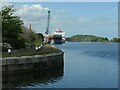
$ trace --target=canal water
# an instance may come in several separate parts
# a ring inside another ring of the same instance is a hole
[[[116,43],[98,43],[80,42],[68,42],[68,43],[60,45],[57,45],[55,46],[63,51],[64,51],[64,67],[55,71],[54,70],[50,72],[42,73],[44,74],[40,73],[34,74],[36,73],[29,74],[29,76],[26,82],[28,83],[24,84],[18,84],[17,88],[117,88],[118,86],[118,44]],[[21,76],[24,76],[25,75],[21,75],[20,79],[24,81],[20,83],[25,83],[25,78]],[[19,78],[18,76],[17,80]],[[33,80],[30,80],[31,79]]]

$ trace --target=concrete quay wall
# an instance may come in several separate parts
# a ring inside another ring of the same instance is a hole
[[[36,71],[55,68],[62,66],[63,66],[64,63],[63,62],[64,53],[58,53],[56,54],[40,55],[29,56],[15,57],[1,58],[0,61],[2,64],[2,74],[17,73],[23,72]]]

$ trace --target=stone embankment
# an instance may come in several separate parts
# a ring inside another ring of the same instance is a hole
[[[42,70],[50,69],[55,68],[62,66],[63,66],[64,62],[63,64],[63,57],[64,53],[63,52],[61,53],[51,54],[45,55],[41,55],[27,56],[15,57],[11,57],[1,58],[0,61],[2,64],[2,74],[16,73],[33,71]]]

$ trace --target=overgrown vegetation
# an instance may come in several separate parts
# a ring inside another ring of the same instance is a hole
[[[38,34],[34,32],[26,27],[25,28],[23,21],[19,18],[21,17],[17,16],[14,14],[15,12],[13,5],[7,5],[9,6],[4,6],[0,12],[0,16],[2,16],[2,41],[3,43],[7,43],[11,45],[13,49],[17,49],[29,47],[32,47],[36,45],[37,46],[41,44],[42,44],[43,38],[44,38],[42,34],[40,33],[38,33]],[[6,50],[8,49],[4,49],[2,50]]]
[[[28,28],[24,26],[22,32],[21,34],[20,32],[20,38],[24,39],[26,47],[29,47],[38,46],[43,43],[44,37],[42,34],[43,33],[36,33],[31,30]]]
[[[22,30],[23,21],[21,20],[19,16],[16,16],[13,14],[15,11],[12,5],[8,5],[10,6],[4,6],[0,12],[0,13],[2,17],[2,42],[5,42],[10,44],[13,48],[14,49],[25,48],[25,43],[23,39],[19,38],[19,34]]]
[[[14,57],[27,56],[38,55],[42,55],[51,54],[63,52],[61,50],[54,48],[53,48],[49,46],[46,46],[41,49],[42,50],[37,51],[33,48],[20,49],[13,52],[12,53],[10,56],[7,52],[3,52],[2,56],[3,58],[6,57]]]

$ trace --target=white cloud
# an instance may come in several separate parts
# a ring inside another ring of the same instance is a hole
[[[1,11],[4,6],[13,5],[11,2],[2,2],[1,0],[0,5],[0,9]]]
[[[82,25],[87,26],[101,26],[105,25],[116,24],[116,23],[109,18],[105,17],[100,17],[95,19],[94,19],[80,18],[78,23],[82,26]]]
[[[14,8],[16,8],[16,12],[15,15],[19,15],[24,22],[25,26],[29,27],[29,24],[33,25],[32,26],[33,31],[37,32],[41,32],[44,33],[46,29],[47,23],[47,17],[49,9],[51,11],[50,22],[50,27],[51,31],[55,31],[53,29],[57,28],[61,28],[63,27],[62,23],[63,24],[67,22],[66,19],[65,15],[64,17],[65,10],[60,9],[56,10],[52,10],[47,7],[44,7],[40,4],[35,4],[31,5],[28,4],[20,6],[19,7],[17,6]]]
[[[85,24],[89,23],[89,20],[85,18],[80,18],[79,21],[80,24]]]
[[[31,5],[27,4],[25,5],[21,5],[23,6],[16,7],[16,11],[15,15],[19,15],[24,22],[25,26],[29,27],[29,24],[32,24],[32,29],[36,32],[42,32],[38,30],[42,29],[40,28],[42,27],[43,28],[44,25],[44,28],[47,22],[47,14],[49,9],[46,7],[44,7],[40,4],[35,4]]]
[[[40,4],[36,4],[34,5],[25,5],[21,6],[19,10],[17,10],[16,14],[18,14],[22,17],[29,16],[33,16],[31,15],[36,16],[41,15],[39,16],[44,15],[44,11],[48,11],[48,8],[43,8]]]

